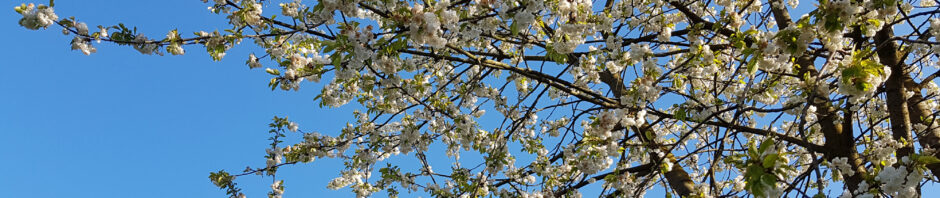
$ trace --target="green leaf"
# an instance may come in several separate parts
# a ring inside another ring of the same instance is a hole
[[[22,4],[19,6],[14,7],[14,10],[18,13],[23,14],[21,13],[26,10],[24,9],[28,6],[24,3],[20,3]]]
[[[915,161],[921,164],[929,165],[934,164],[940,163],[940,159],[937,158],[937,157],[929,155],[914,155],[915,159]]]
[[[770,174],[764,174],[761,178],[761,184],[762,184],[767,187],[775,187],[776,179],[774,175]]]
[[[333,51],[336,47],[336,42],[327,40],[328,41],[322,41],[324,47],[323,52],[325,53],[329,53]]]
[[[874,86],[870,83],[866,82],[862,81],[863,82],[856,82],[854,85],[857,90],[866,91],[868,91]]]
[[[759,183],[759,179],[765,174],[760,166],[756,164],[753,164],[749,165],[745,172],[744,176],[745,180],[749,186],[758,185]]]
[[[342,61],[342,56],[338,54],[333,54],[329,57],[331,57],[331,62],[334,67],[339,67],[341,65]]]
[[[747,70],[749,73],[750,74],[754,74],[757,70],[756,65],[758,61],[757,60],[759,56],[760,55],[756,55],[748,61],[746,67],[747,65]]]
[[[763,160],[762,164],[764,168],[769,168],[773,167],[775,163],[779,158],[779,154],[773,153],[775,154],[770,154],[766,156]]]
[[[746,36],[747,35],[756,35],[754,34],[758,33],[758,31],[754,29],[750,29],[744,32]]]
[[[267,68],[265,71],[270,74],[273,75],[280,75],[280,71],[277,69],[275,69]]]
[[[230,175],[230,174],[223,170],[221,170],[217,172],[211,172],[209,177],[211,182],[218,187],[223,188],[229,186],[234,178],[234,176]]]
[[[769,147],[773,146],[774,140],[770,138],[768,138],[762,142],[760,146],[758,154],[761,154],[765,152]]]
[[[824,26],[825,30],[830,31],[837,31],[841,30],[845,28],[845,25],[843,20],[840,16],[839,14],[829,13],[828,13],[823,17],[824,21]]]
[[[677,108],[674,114],[675,118],[678,120],[685,121],[687,118],[687,110],[683,107],[679,107],[681,108]]]
[[[683,76],[679,74],[674,74],[673,81],[672,85],[673,89],[678,90],[683,89],[685,84],[684,85]]]
[[[758,149],[753,145],[755,144],[750,144],[748,148],[748,154],[750,158],[757,158],[759,155]]]
[[[560,64],[565,64],[567,60],[567,55],[559,53],[555,51],[552,45],[547,45],[546,48],[546,57]]]
[[[515,21],[513,21],[510,27],[512,36],[514,37],[518,35],[519,31],[518,23]]]

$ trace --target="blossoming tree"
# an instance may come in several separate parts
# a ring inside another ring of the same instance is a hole
[[[187,48],[204,48],[215,61],[223,58],[229,48],[246,40],[264,50],[247,56],[249,68],[266,67],[272,89],[297,90],[308,81],[325,83],[316,99],[324,109],[355,103],[360,107],[343,130],[320,133],[308,132],[285,118],[275,118],[270,130],[272,142],[265,165],[238,172],[211,172],[209,180],[233,197],[245,197],[235,182],[239,176],[275,175],[278,170],[326,158],[341,158],[346,166],[328,186],[333,189],[350,188],[358,196],[420,192],[440,197],[477,197],[490,195],[512,197],[580,197],[583,187],[598,186],[603,197],[638,197],[654,186],[663,186],[669,194],[685,197],[756,196],[919,197],[923,183],[934,181],[940,169],[940,129],[936,117],[940,88],[936,84],[940,29],[940,8],[935,0],[912,1],[880,0],[869,1],[821,0],[813,8],[797,13],[797,0],[736,1],[588,0],[339,0],[309,1],[203,0],[212,12],[229,18],[229,28],[221,32],[197,32],[191,35],[172,30],[165,36],[145,36],[122,24],[91,27],[76,18],[60,18],[50,5],[21,4],[14,9],[23,16],[18,24],[32,30],[60,26],[64,34],[72,35],[71,48],[86,54],[97,53],[92,40],[129,46],[145,54],[183,55]],[[270,197],[280,197],[285,189],[280,180],[273,183]],[[400,166],[392,157],[418,162],[418,166]],[[284,142],[284,136],[302,136],[302,142]],[[427,156],[435,148],[447,156]]]

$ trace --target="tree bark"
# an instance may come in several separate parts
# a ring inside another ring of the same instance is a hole
[[[911,135],[912,128],[910,115],[908,107],[908,103],[904,96],[905,90],[903,84],[903,79],[906,75],[904,65],[900,62],[897,44],[891,40],[893,30],[890,26],[886,26],[875,34],[874,40],[878,47],[876,50],[881,63],[886,66],[890,67],[891,73],[885,83],[886,100],[892,132],[893,138],[897,141],[904,143],[903,147],[898,149],[897,156],[899,159],[911,155],[914,151]]]
[[[808,90],[811,94],[807,99],[808,105],[814,105],[819,109],[816,113],[821,127],[821,131],[825,138],[823,154],[829,162],[836,158],[846,157],[850,166],[854,169],[856,173],[852,175],[843,174],[846,186],[851,192],[855,191],[864,179],[861,175],[865,175],[867,171],[863,165],[864,162],[855,150],[856,146],[851,127],[844,127],[850,129],[845,132],[843,125],[839,125],[835,124],[839,115],[837,109],[833,107],[827,97],[829,93],[821,93],[816,90],[812,91]],[[819,75],[813,63],[814,59],[810,53],[803,53],[804,55],[798,58],[796,62],[800,67],[799,75],[801,78],[807,74],[814,76]],[[851,122],[851,115],[847,114],[848,115],[842,124],[852,126],[847,122]],[[808,79],[801,79],[805,81]]]
[[[921,124],[927,126],[926,131],[919,131],[915,132],[917,138],[922,147],[936,149],[940,149],[940,135],[940,127],[933,123],[934,117],[930,109],[924,103],[927,101],[921,93],[921,88],[915,84],[911,78],[905,75],[904,83],[906,88],[912,91],[913,95],[907,99],[909,117],[912,124]],[[933,173],[936,178],[940,179],[940,164],[928,164],[927,167]],[[940,158],[940,152],[936,152],[932,154],[935,157]]]
[[[692,195],[694,192],[694,183],[686,170],[675,161],[674,157],[672,158],[668,157],[664,158],[659,157],[655,152],[650,152],[651,159],[657,161],[653,164],[658,164],[663,162],[663,160],[673,160],[673,167],[668,171],[663,174],[667,182],[671,188],[677,192],[680,196],[685,197]],[[609,71],[604,71],[600,73],[601,81],[608,85],[615,97],[616,98],[623,96],[625,90],[627,89],[622,79]],[[637,136],[642,142],[650,146],[650,151],[659,150],[668,154],[669,150],[656,143],[651,139],[647,140],[643,134],[653,133],[649,131],[649,126],[645,126],[641,127],[635,127],[635,132],[641,134]]]

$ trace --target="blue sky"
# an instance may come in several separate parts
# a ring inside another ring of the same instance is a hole
[[[5,62],[0,68],[0,119],[0,171],[0,197],[224,197],[224,192],[217,189],[208,181],[208,172],[222,169],[238,172],[248,165],[263,167],[268,125],[272,116],[289,116],[304,128],[325,131],[338,129],[351,114],[350,108],[330,109],[327,115],[312,102],[317,90],[309,88],[296,92],[272,91],[266,86],[270,76],[260,70],[249,70],[244,63],[249,52],[257,49],[248,45],[237,46],[220,62],[213,62],[201,46],[188,47],[186,56],[144,56],[129,47],[103,43],[97,45],[98,53],[88,56],[69,49],[72,36],[63,36],[57,26],[43,31],[30,31],[17,25],[20,15],[11,9],[20,2],[4,1],[0,18],[3,23],[3,34],[8,47],[1,49]],[[224,17],[208,13],[202,1],[57,1],[56,11],[60,17],[74,16],[92,26],[125,23],[152,37],[159,37],[177,27],[184,36],[199,30],[213,31],[226,23]],[[326,183],[337,174],[335,165],[341,165],[340,161],[322,160],[312,164],[282,170],[290,197],[310,197],[317,195],[351,195],[325,189]],[[237,180],[251,197],[264,197],[271,180],[254,176]]]

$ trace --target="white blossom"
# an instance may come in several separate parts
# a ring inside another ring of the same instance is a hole
[[[91,55],[89,54],[94,53],[97,51],[95,47],[91,45],[88,41],[84,39],[79,36],[74,37],[74,38],[71,43],[72,45],[71,49],[74,50],[79,50],[86,55]]]
[[[16,11],[20,13],[23,17],[19,22],[20,25],[27,28],[27,29],[36,30],[40,28],[46,28],[54,23],[58,20],[58,16],[54,13],[54,9],[52,7],[48,7],[39,3],[38,10],[36,5],[31,3],[24,6],[20,6],[16,7]]]
[[[77,32],[77,34],[82,35],[88,35],[88,28],[86,23],[82,22],[78,22],[74,24],[74,26]]]

